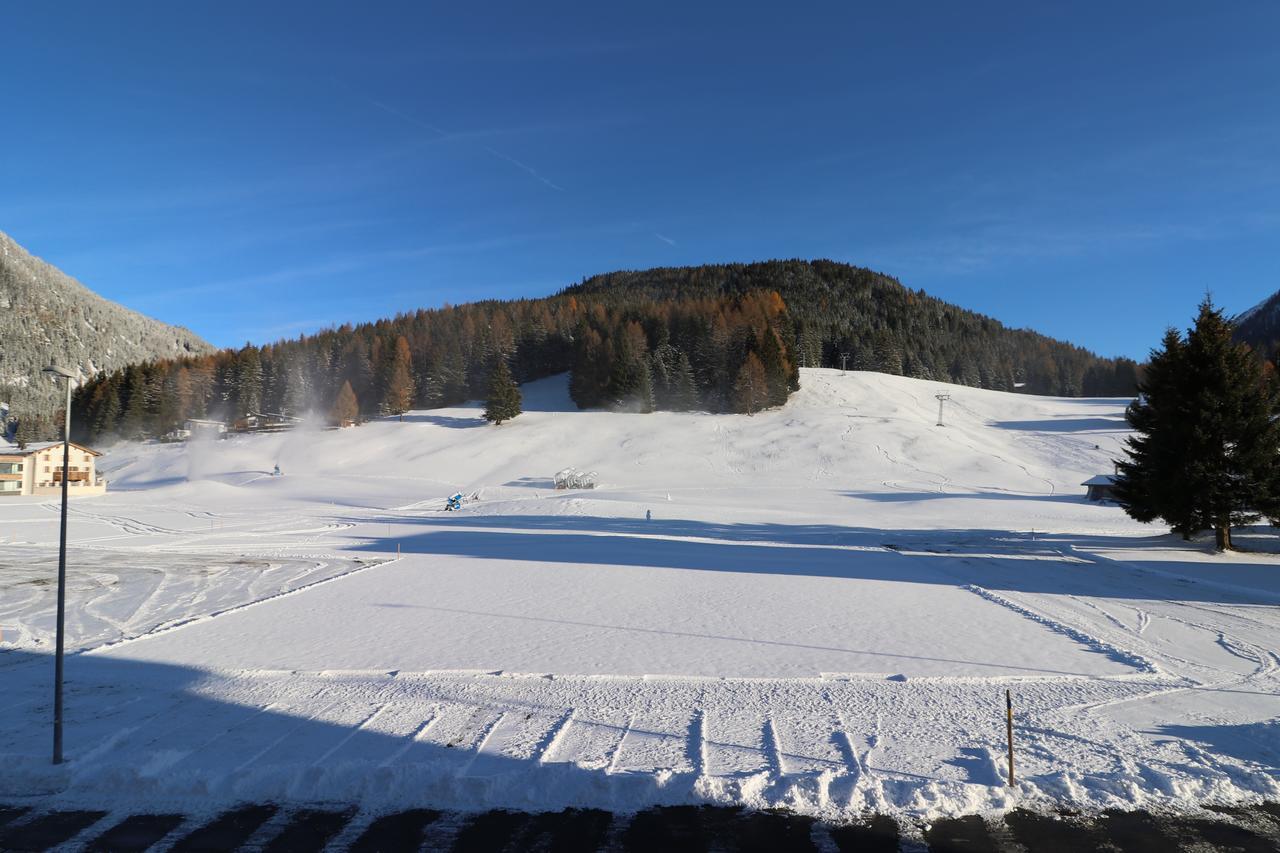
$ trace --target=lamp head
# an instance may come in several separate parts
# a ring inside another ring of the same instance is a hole
[[[70,380],[75,378],[75,373],[68,369],[51,363],[49,366],[42,369],[43,373],[62,377]]]

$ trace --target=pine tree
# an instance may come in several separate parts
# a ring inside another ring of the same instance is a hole
[[[679,355],[678,351],[669,343],[663,343],[654,349],[649,358],[650,375],[656,408],[671,408],[671,402],[673,397],[675,373]]]
[[[521,414],[522,397],[518,386],[512,376],[505,359],[499,358],[491,372],[486,407],[483,417],[496,425],[501,425],[503,421],[512,419]]]
[[[684,352],[680,352],[673,375],[670,408],[676,411],[690,411],[696,409],[699,404],[698,388],[691,363],[688,357]]]
[[[1233,326],[1207,297],[1184,343],[1174,330],[1166,334],[1163,350],[1156,351],[1140,389],[1142,397],[1129,407],[1128,418],[1136,434],[1129,442],[1129,459],[1121,462],[1117,494],[1126,511],[1139,520],[1163,519],[1183,535],[1213,528],[1217,550],[1231,550],[1231,527],[1280,516],[1280,384],[1248,347],[1232,340]]]
[[[599,406],[605,402],[609,378],[612,371],[612,349],[595,329],[584,323],[575,335],[575,354],[570,379],[570,397],[579,408],[591,408]]]
[[[638,324],[631,322],[617,332],[614,338],[615,348],[612,371],[609,377],[609,394],[615,406],[626,409],[647,412],[653,411],[654,405],[653,385],[648,362],[644,332]]]
[[[17,420],[14,436],[15,442],[20,449],[25,449],[28,444],[40,438],[36,417],[29,415],[25,415]]]
[[[384,408],[387,413],[398,415],[403,422],[403,414],[411,408],[415,394],[415,387],[412,371],[412,360],[407,339],[403,336],[399,336],[388,360],[384,381]]]
[[[120,436],[127,439],[139,439],[144,437],[147,427],[147,413],[149,406],[147,382],[142,367],[131,364],[124,372],[124,388],[125,392],[119,428]]]
[[[1139,396],[1126,410],[1126,417],[1135,434],[1127,440],[1129,459],[1117,461],[1118,476],[1114,486],[1117,500],[1130,516],[1145,523],[1162,518],[1187,539],[1199,529],[1193,519],[1192,497],[1181,483],[1184,460],[1190,444],[1186,430],[1190,425],[1185,373],[1185,341],[1177,330],[1171,328],[1166,331],[1160,348],[1152,352],[1145,380],[1138,386]]]
[[[239,417],[262,410],[263,378],[263,370],[257,347],[247,345],[240,351],[237,361],[235,380],[236,404],[235,416]]]
[[[768,400],[767,381],[763,365],[755,353],[748,353],[747,357],[739,371],[733,387],[734,410],[738,412],[752,415],[764,407]]]
[[[343,384],[331,409],[329,415],[330,422],[340,427],[358,422],[359,418],[359,408],[357,398],[348,379]]]
[[[119,380],[113,377],[104,382],[104,390],[95,413],[90,422],[90,436],[95,440],[102,436],[111,432],[117,428],[121,412],[121,403],[119,395]]]
[[[894,337],[887,332],[882,331],[876,335],[874,347],[874,357],[877,371],[895,375],[901,375],[903,371],[902,351]]]
[[[311,391],[309,379],[302,363],[300,355],[295,355],[295,363],[287,368],[285,373],[286,383],[282,409],[290,415],[299,416],[311,408]]]
[[[765,372],[767,387],[768,405],[777,406],[785,403],[790,393],[788,387],[790,367],[783,354],[782,345],[774,329],[766,328],[763,333],[760,351],[760,359]]]

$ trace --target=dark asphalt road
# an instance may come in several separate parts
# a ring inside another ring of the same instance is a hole
[[[586,809],[539,814],[504,811],[461,813],[419,809],[384,815],[363,814],[354,809],[290,809],[268,804],[245,805],[210,818],[168,814],[121,815],[92,810],[54,810],[13,802],[0,805],[0,851],[145,851],[183,853],[236,850],[299,853],[303,851],[413,851],[587,853],[594,851],[715,851],[883,853],[925,846],[936,853],[1079,853],[1098,849],[1127,853],[1168,853],[1181,850],[1219,850],[1246,853],[1280,853],[1280,804],[1211,811],[1198,816],[1159,816],[1144,812],[1109,812],[1091,817],[1046,815],[1017,810],[991,823],[975,816],[938,821],[928,826],[902,826],[881,815],[853,825],[829,825],[791,814],[713,807],[654,808],[631,816]]]

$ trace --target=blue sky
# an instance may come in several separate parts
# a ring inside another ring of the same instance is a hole
[[[1192,3],[614,4],[610,3],[200,4],[11,4],[0,59],[0,230],[109,298],[227,345],[268,340],[447,302],[547,294],[591,274],[617,269],[790,257],[824,257],[872,267],[955,303],[1113,355],[1143,357],[1169,323],[1185,327],[1205,290],[1234,313],[1280,288],[1280,3]]]

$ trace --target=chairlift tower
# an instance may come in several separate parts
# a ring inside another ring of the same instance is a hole
[[[939,411],[937,423],[939,427],[944,426],[943,419],[943,409],[945,401],[950,399],[951,395],[946,393],[935,394],[935,398],[939,401]]]
[[[849,357],[849,353],[841,353],[840,356],[842,367],[841,366],[842,375],[845,375],[847,368],[847,361]]]

